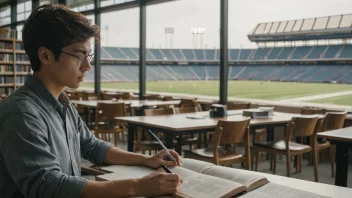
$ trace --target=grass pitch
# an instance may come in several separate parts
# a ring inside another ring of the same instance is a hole
[[[264,81],[266,82],[254,81],[229,81],[228,86],[228,96],[233,97],[257,99],[270,100],[279,100],[309,96],[347,91],[352,91],[352,85],[344,84],[305,83],[279,82],[272,82]],[[179,93],[199,95],[215,96],[219,96],[219,81],[159,81],[157,82],[147,82],[147,91],[160,92]],[[327,98],[313,101],[319,103],[325,103],[345,105],[352,105],[352,95],[347,95],[347,96]],[[102,83],[102,88],[129,89],[134,90],[138,90],[138,83],[134,82],[132,83]],[[93,83],[83,83],[81,87],[94,87]]]

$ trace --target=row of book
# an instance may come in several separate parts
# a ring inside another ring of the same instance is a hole
[[[24,84],[25,80],[26,77],[24,76],[17,76],[16,79],[16,84]]]
[[[18,42],[16,43],[15,44],[16,50],[24,50],[24,45],[21,41],[20,43]]]
[[[28,65],[16,65],[16,72],[29,72],[27,73],[31,72],[31,67]]]
[[[13,47],[13,43],[11,42],[6,42],[0,41],[0,49],[11,49],[12,51]]]
[[[14,82],[14,77],[12,76],[0,76],[0,84],[13,84]]]
[[[17,54],[16,57],[16,61],[19,62],[29,62],[29,57],[25,54]]]
[[[0,61],[7,62],[11,62],[14,60],[13,56],[14,58],[13,54],[0,54]]]
[[[4,88],[0,88],[0,95],[8,95],[10,94],[15,90],[11,87],[2,87]]]
[[[13,72],[13,66],[11,65],[0,65],[0,72]]]

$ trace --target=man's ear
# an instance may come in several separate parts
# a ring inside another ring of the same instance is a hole
[[[42,46],[42,48],[41,46],[38,50],[38,56],[41,62],[41,63],[45,65],[50,63],[52,61],[53,57],[51,51],[47,49],[48,48]]]

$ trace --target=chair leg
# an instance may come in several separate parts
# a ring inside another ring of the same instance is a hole
[[[295,156],[296,162],[295,160],[296,164],[296,168],[295,166],[296,171],[296,175],[299,171],[299,161],[300,155],[299,154]]]
[[[270,160],[269,158],[270,162],[270,170],[274,169],[273,168],[273,155],[274,154],[270,153]]]
[[[256,151],[255,153],[256,157],[254,158],[256,158],[255,167],[255,171],[257,171],[259,158],[259,151]]]
[[[275,176],[276,170],[276,158],[277,158],[275,153],[274,155],[273,153],[273,173]]]
[[[115,138],[114,136],[115,145],[116,147],[118,143],[119,133],[116,133],[114,134]]]
[[[332,145],[330,145],[330,151],[329,149],[330,155],[330,159],[331,167],[332,177],[334,177],[335,176],[334,171],[334,157]]]
[[[313,154],[313,162],[314,168],[315,178],[315,182],[318,182],[318,156],[317,149],[312,148],[314,149],[312,150]]]
[[[286,166],[287,170],[287,177],[290,177],[291,169],[291,156],[290,155],[286,155],[286,164],[287,168]]]

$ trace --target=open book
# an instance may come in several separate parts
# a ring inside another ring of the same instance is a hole
[[[222,167],[210,163],[189,159],[182,159],[182,167],[168,167],[173,172],[179,174],[184,181],[175,197],[201,197],[206,198],[221,197],[225,198],[234,196],[240,193],[250,191],[268,182],[266,178],[257,175],[253,175],[238,169]],[[123,166],[120,165],[116,166],[112,166],[101,168],[104,170],[113,173],[109,174],[103,175],[97,177],[98,180],[116,180],[132,178],[139,178],[147,175],[155,171],[155,170],[149,168],[137,166]],[[156,171],[163,171],[162,168]]]

